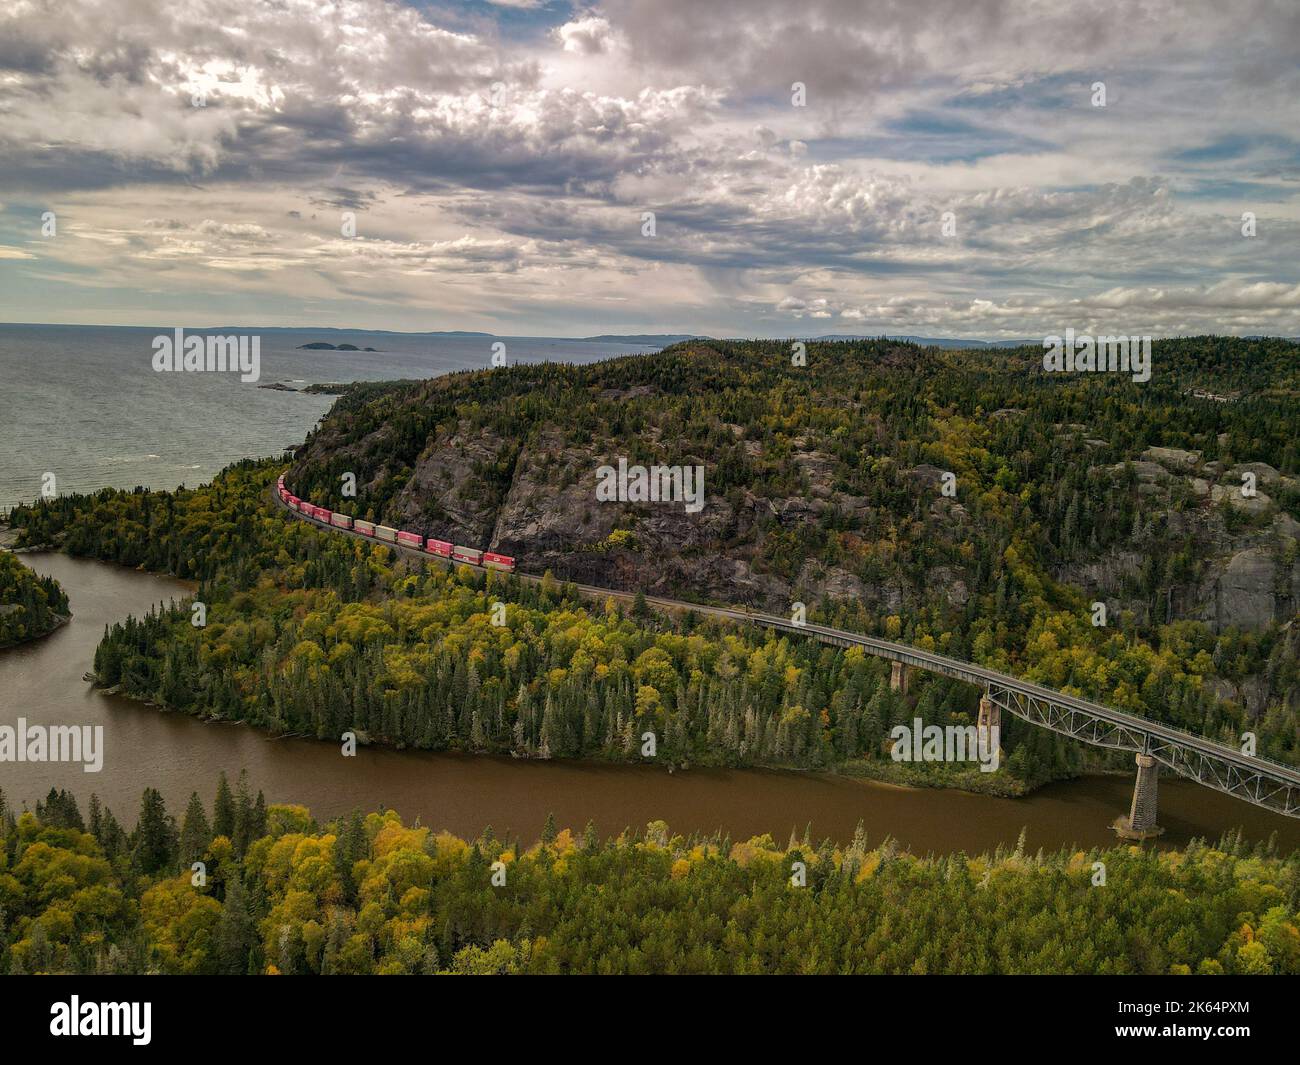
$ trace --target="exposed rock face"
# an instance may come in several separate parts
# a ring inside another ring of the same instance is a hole
[[[939,567],[932,571],[932,580],[931,587],[941,591],[949,605],[958,608],[964,607],[969,599],[970,593],[967,585],[960,572],[950,567]]]
[[[1200,467],[1203,456],[1201,451],[1190,451],[1173,448],[1152,446],[1146,449],[1142,454],[1143,459],[1156,463],[1178,473],[1191,473]]]
[[[1272,499],[1266,494],[1258,489],[1253,496],[1242,495],[1241,487],[1217,484],[1212,487],[1211,496],[1214,503],[1223,503],[1251,515],[1264,515],[1272,509]]]
[[[1275,565],[1271,550],[1261,547],[1244,550],[1232,555],[1226,565],[1212,567],[1202,588],[1211,592],[1202,617],[1219,629],[1231,626],[1248,629],[1264,627],[1274,620],[1276,609],[1274,590]]]
[[[1243,474],[1248,472],[1254,474],[1258,484],[1270,487],[1285,483],[1290,483],[1291,479],[1284,477],[1271,465],[1261,462],[1251,462],[1234,465],[1228,473],[1228,478],[1241,484]]]
[[[1117,474],[1122,473],[1127,465],[1132,466],[1140,483],[1153,483],[1165,482],[1170,479],[1170,473],[1160,464],[1153,461],[1139,460],[1127,463],[1122,462],[1109,467],[1110,471]]]
[[[1225,701],[1235,702],[1247,708],[1253,716],[1257,716],[1265,710],[1269,692],[1267,680],[1257,675],[1243,678],[1240,683],[1220,677],[1211,677],[1206,680],[1216,697]]]
[[[425,534],[472,544],[484,543],[491,533],[498,501],[484,484],[484,472],[499,462],[509,460],[508,446],[486,430],[471,431],[465,430],[432,445],[417,460],[409,480],[397,499],[395,513],[388,515],[403,527]]]
[[[1296,557],[1288,541],[1300,539],[1300,523],[1277,507],[1275,500],[1261,488],[1265,484],[1289,487],[1290,480],[1263,462],[1228,467],[1220,462],[1202,463],[1200,452],[1154,447],[1145,449],[1142,459],[1103,467],[1111,477],[1133,468],[1144,515],[1164,522],[1166,536],[1192,540],[1200,569],[1195,580],[1173,588],[1164,604],[1155,604],[1155,618],[1150,617],[1153,604],[1137,591],[1145,553],[1140,550],[1110,552],[1105,558],[1077,559],[1056,567],[1058,577],[1089,590],[1113,610],[1131,610],[1139,619],[1161,621],[1170,616],[1203,619],[1215,632],[1234,627],[1253,631],[1293,616],[1300,599],[1300,567],[1282,559]],[[1259,486],[1252,496],[1243,495],[1241,473],[1253,472]],[[1229,521],[1228,511],[1238,512],[1251,520]]]
[[[649,420],[636,430],[634,464],[705,465],[705,506],[690,514],[682,503],[601,502],[596,495],[598,466],[618,464],[613,435],[597,424],[577,433],[561,419],[540,420],[516,436],[507,436],[476,408],[457,408],[449,419],[439,401],[456,383],[444,378],[426,383],[406,407],[417,412],[399,432],[385,417],[353,418],[344,404],[297,457],[334,485],[339,470],[364,471],[358,497],[376,499],[377,518],[429,535],[519,556],[532,571],[549,569],[560,579],[737,602],[783,611],[793,602],[850,601],[876,613],[902,613],[915,606],[964,609],[978,580],[976,564],[965,565],[957,548],[973,538],[971,499],[959,477],[956,497],[944,496],[944,460],[899,462],[888,427],[873,412],[861,414],[867,430],[862,459],[894,497],[854,495],[845,489],[855,458],[836,451],[835,436],[762,437],[780,450],[780,468],[774,471],[754,431],[732,421],[717,421],[716,435],[691,447],[711,447],[711,466],[658,434],[676,432]],[[1204,462],[1200,451],[1154,446],[1126,455],[1080,422],[1059,426],[1080,448],[1098,452],[1092,472],[1104,483],[1135,475],[1139,523],[1136,540],[1094,555],[1077,542],[1053,573],[1116,612],[1131,611],[1142,621],[1199,618],[1214,628],[1256,629],[1291,617],[1300,598],[1300,578],[1286,544],[1300,537],[1300,523],[1279,509],[1293,481],[1266,463]],[[924,571],[892,571],[887,547],[900,520],[922,529],[928,541],[946,546]],[[1147,564],[1155,540],[1187,544],[1191,573],[1158,599],[1150,594]],[[659,386],[633,383],[599,393],[622,406],[654,395]],[[764,481],[748,481],[733,474],[751,458],[768,467]],[[1029,413],[1009,406],[991,416],[1005,428]],[[1259,486],[1254,496],[1241,495],[1242,473],[1253,474]],[[717,477],[717,463],[726,461],[732,474],[728,483]],[[426,404],[440,413],[419,421]],[[846,410],[859,406],[850,394],[842,399]]]
[[[619,457],[564,445],[558,434],[541,434],[522,448],[509,490],[483,540],[506,554],[527,554],[531,567],[549,569],[560,579],[663,591],[682,586],[697,588],[700,596],[717,595],[737,601],[788,601],[789,585],[765,575],[754,574],[748,559],[724,559],[707,549],[718,541],[747,531],[764,513],[781,517],[781,507],[768,505],[746,494],[734,501],[710,491],[706,469],[704,509],[689,514],[683,502],[653,504],[597,500],[597,471],[602,465],[617,466]],[[787,501],[792,507],[812,507],[818,501],[801,499]],[[689,455],[680,464],[694,465]],[[611,536],[620,530],[624,540]]]
[[[810,559],[800,572],[794,591],[809,606],[824,599],[858,601],[872,609],[895,613],[902,609],[904,598],[902,588],[893,583],[869,584],[840,567],[826,566]],[[956,577],[955,582],[965,595],[965,585]]]

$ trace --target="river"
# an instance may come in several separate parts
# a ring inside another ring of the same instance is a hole
[[[0,652],[0,724],[103,724],[105,752],[103,770],[93,775],[72,764],[0,763],[0,783],[11,806],[32,805],[53,787],[70,789],[84,805],[94,791],[124,823],[133,826],[143,788],[157,787],[178,819],[193,789],[210,805],[220,770],[234,780],[243,769],[269,802],[300,802],[322,819],[356,808],[394,808],[407,820],[473,837],[485,827],[532,842],[550,812],[559,825],[581,829],[590,819],[603,835],[663,819],[677,832],[724,830],[737,840],[768,831],[781,843],[811,822],[813,839],[848,840],[860,820],[874,843],[890,835],[916,853],[976,852],[1015,844],[1023,828],[1030,849],[1113,844],[1110,822],[1128,807],[1132,781],[1122,777],[1090,777],[1048,786],[1026,799],[1002,799],[943,789],[909,789],[826,774],[755,770],[692,770],[671,775],[655,767],[546,762],[362,748],[355,758],[344,758],[336,745],[302,739],[276,739],[236,724],[211,724],[95,691],[84,679],[105,625],[188,591],[183,582],[55,553],[22,555],[24,563],[59,580],[70,597],[74,620],[42,640]],[[1276,831],[1280,850],[1300,849],[1300,823],[1167,776],[1160,783],[1161,845],[1177,845],[1241,826],[1248,838],[1265,839]]]

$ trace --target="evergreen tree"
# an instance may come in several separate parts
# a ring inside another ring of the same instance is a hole
[[[218,971],[226,975],[242,975],[249,972],[252,962],[252,953],[256,940],[255,924],[248,907],[247,896],[241,876],[237,875],[231,878],[227,885],[226,896],[215,932],[215,949]]]
[[[180,836],[180,860],[182,867],[187,868],[203,857],[213,837],[203,806],[197,792],[192,792],[183,820]]]
[[[223,771],[219,777],[214,807],[212,829],[214,836],[223,836],[229,839],[233,838],[235,831],[235,808],[234,799],[226,776]]]
[[[134,866],[143,873],[152,874],[175,868],[177,855],[177,835],[173,819],[167,814],[161,794],[156,789],[146,788],[143,794],[139,819],[133,840],[132,859]]]

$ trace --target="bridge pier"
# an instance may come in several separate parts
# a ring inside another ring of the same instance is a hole
[[[993,702],[986,693],[980,699],[977,723],[978,737],[982,750],[1000,750],[1000,706]]]
[[[1129,816],[1116,819],[1113,826],[1120,838],[1140,841],[1155,838],[1165,831],[1156,823],[1158,804],[1158,783],[1159,765],[1151,755],[1136,754],[1137,774]]]
[[[909,674],[909,668],[901,662],[895,661],[891,663],[891,691],[906,695],[908,690]]]

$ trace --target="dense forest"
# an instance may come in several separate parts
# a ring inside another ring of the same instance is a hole
[[[523,366],[364,389],[344,397],[296,456],[287,478],[295,492],[336,509],[516,555],[523,569],[600,585],[788,611],[799,601],[838,626],[940,650],[1236,743],[1244,730],[1267,736],[1273,757],[1289,756],[1300,744],[1300,552],[1300,346],[1283,340],[1200,337],[1155,342],[1155,376],[1141,385],[1120,374],[1045,374],[1035,349],[952,351],[884,341],[809,343],[798,365],[787,341],[718,341],[682,343],[661,353],[582,366]],[[595,470],[620,456],[635,464],[700,465],[705,470],[707,505],[696,515],[678,506],[595,502]]]
[[[70,616],[69,600],[59,583],[52,578],[38,575],[20,562],[12,552],[0,550],[0,648],[46,635]]]
[[[228,469],[209,487],[172,493],[104,490],[91,497],[65,497],[13,515],[27,536],[60,542],[67,551],[169,572],[198,581],[205,625],[195,627],[193,603],[179,603],[111,626],[95,655],[94,672],[102,686],[214,720],[243,720],[270,730],[334,740],[352,730],[361,742],[538,757],[589,757],[639,761],[645,733],[655,733],[657,759],[666,764],[775,765],[850,769],[907,782],[952,784],[1009,794],[1083,768],[1086,749],[1043,730],[1011,720],[1003,728],[1004,771],[983,774],[975,763],[900,765],[889,758],[889,729],[917,717],[940,724],[974,724],[979,692],[941,677],[920,676],[906,697],[890,691],[887,664],[869,656],[686,614],[676,619],[618,603],[582,601],[571,586],[547,579],[538,584],[398,557],[390,548],[317,529],[289,517],[269,500],[277,464],[245,462]]]
[[[1262,453],[1291,469],[1295,363],[1278,342],[1201,339],[1156,345],[1197,386],[1238,400],[1189,399],[1182,384],[1131,394],[1118,382],[1050,381],[1011,367],[1017,354],[946,352],[887,343],[808,346],[834,387],[771,365],[772,344],[740,343],[578,366],[521,367],[393,385],[369,384],[346,393],[288,471],[295,491],[359,512],[391,517],[400,495],[382,471],[352,499],[333,495],[337,470],[360,455],[339,442],[350,434],[363,443],[379,425],[386,458],[414,462],[440,439],[442,417],[533,438],[519,417],[566,402],[572,430],[620,434],[630,448],[674,434],[734,455],[740,426],[749,495],[808,489],[792,443],[824,429],[857,464],[849,487],[871,495],[848,528],[843,510],[827,506],[747,531],[717,555],[742,566],[747,543],[769,556],[787,549],[792,574],[836,554],[836,574],[879,567],[881,588],[927,588],[926,595],[810,597],[811,617],[987,665],[1236,745],[1251,730],[1262,755],[1294,763],[1300,746],[1300,635],[1283,569],[1295,561],[1290,475],[1277,474],[1261,513],[1210,497],[1180,497],[1188,514],[1143,509],[1174,490],[1128,461],[1083,474],[1076,507],[1061,487],[1082,455],[1104,449],[1119,457],[1154,439],[1161,459],[1182,462],[1177,445],[1213,447],[1217,462]],[[67,550],[198,580],[206,625],[185,604],[111,627],[95,659],[100,683],[191,713],[333,740],[349,729],[363,742],[532,756],[638,759],[644,733],[656,734],[659,759],[672,763],[842,768],[914,782],[950,783],[1014,794],[1051,778],[1127,762],[1011,720],[1003,723],[1004,772],[983,775],[970,766],[900,766],[888,758],[889,729],[918,715],[929,724],[973,724],[978,692],[940,678],[921,675],[906,698],[889,691],[884,665],[858,654],[704,621],[579,600],[570,586],[556,579],[541,585],[400,561],[386,548],[311,529],[270,505],[268,488],[280,465],[270,462],[235,465],[208,487],[171,493],[108,491],[19,507],[11,516],[24,544],[59,543]],[[1203,563],[1196,537],[1208,525],[1252,542],[1270,537],[1277,564],[1269,594],[1291,614],[1251,628],[1161,614],[1174,601],[1170,576]],[[1085,573],[1105,574],[1086,554],[1126,536],[1150,580],[1142,602],[1121,599],[1099,627]],[[647,530],[665,518],[634,515],[583,557],[615,559],[644,552]],[[959,470],[956,501],[917,487],[905,464],[932,461]],[[1046,431],[1044,419],[1091,419],[1108,440]],[[479,478],[508,496],[522,482],[518,464]],[[1016,396],[1026,405],[1015,414],[972,416]],[[339,462],[327,475],[318,464],[328,439]],[[614,584],[637,568],[598,572]],[[710,387],[686,386],[698,372]]]
[[[849,844],[678,836],[660,821],[610,839],[545,823],[535,846],[497,838],[489,827],[475,841],[404,824],[393,811],[351,815],[320,826],[303,806],[269,805],[222,778],[211,808],[193,794],[178,824],[154,789],[145,790],[135,828],[129,831],[92,796],[86,817],[71,794],[52,791],[33,813],[9,811],[0,795],[0,973],[328,974],[693,973],[1300,974],[1300,854],[1284,859],[1234,838],[1169,852],[1131,847],[1047,854],[1000,850],[992,854],[920,858],[859,832]]]

